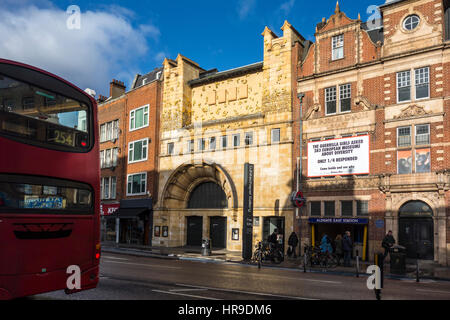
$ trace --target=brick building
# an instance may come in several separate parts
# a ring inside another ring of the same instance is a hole
[[[381,242],[387,230],[392,230],[398,243],[406,247],[409,257],[431,260],[447,266],[450,261],[450,193],[449,189],[450,141],[450,89],[448,81],[450,66],[449,1],[435,0],[391,0],[380,6],[381,19],[365,22],[348,18],[337,5],[334,14],[317,25],[314,43],[296,44],[293,49],[297,72],[297,93],[300,98],[296,100],[293,117],[296,122],[293,162],[301,156],[301,173],[298,177],[307,202],[296,225],[303,244],[319,242],[323,234],[333,237],[347,230],[351,231],[357,248],[364,258],[372,259],[374,253],[382,250]],[[297,178],[297,167],[294,174]]]
[[[102,236],[104,241],[149,245],[151,241],[152,217],[153,200],[157,195],[159,139],[159,107],[161,103],[162,94],[163,68],[158,68],[145,75],[136,75],[131,88],[127,93],[123,82],[113,80],[110,84],[110,94],[108,98],[101,96],[99,100],[100,150],[102,213],[104,217],[102,221]]]

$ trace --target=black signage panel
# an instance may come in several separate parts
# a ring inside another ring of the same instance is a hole
[[[244,170],[244,201],[243,205],[244,210],[243,215],[244,220],[243,231],[243,260],[249,260],[252,258],[253,240],[253,220],[254,188],[254,165],[246,162]]]

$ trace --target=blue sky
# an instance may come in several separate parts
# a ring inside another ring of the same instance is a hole
[[[302,0],[285,0],[277,1],[247,0],[209,1],[203,0],[181,1],[165,1],[143,0],[139,1],[101,0],[97,1],[77,0],[0,0],[0,38],[7,39],[0,44],[0,57],[26,62],[49,70],[84,88],[92,88],[99,94],[108,95],[109,81],[113,78],[124,81],[129,87],[135,73],[145,73],[161,65],[164,57],[175,58],[180,53],[197,62],[205,69],[217,68],[223,70],[262,61],[262,31],[266,25],[280,36],[284,20],[288,20],[306,39],[314,40],[315,25],[324,17],[328,18],[333,14],[336,4],[335,0],[308,1]],[[368,6],[382,4],[385,0],[340,0],[340,8],[352,19],[361,13],[362,20],[368,20],[372,13],[367,13]],[[66,10],[71,4],[81,8],[81,29],[76,32],[64,30],[64,21],[67,17]]]

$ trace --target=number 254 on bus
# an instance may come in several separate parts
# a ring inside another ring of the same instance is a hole
[[[97,115],[97,105],[93,98],[75,86],[56,76],[36,68],[0,58],[0,299],[10,299],[63,289],[70,293],[95,288],[99,278],[100,241],[99,162]],[[74,265],[80,268],[81,287],[77,289],[66,288],[67,269]]]

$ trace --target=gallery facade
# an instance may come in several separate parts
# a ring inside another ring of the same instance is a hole
[[[155,244],[171,247],[200,246],[203,239],[211,239],[213,247],[236,251],[242,251],[243,227],[244,163],[254,164],[254,212],[253,243],[266,239],[276,228],[284,237],[284,242],[293,230],[294,211],[289,198],[292,191],[292,152],[293,148],[292,109],[295,94],[293,90],[295,69],[292,60],[292,45],[297,41],[303,43],[304,39],[289,23],[285,21],[282,37],[278,36],[267,27],[264,31],[264,61],[222,72],[203,69],[195,62],[179,54],[176,60],[165,59],[164,64],[164,86],[161,116],[161,131],[159,167],[159,183],[158,200],[154,208]],[[159,232],[166,229],[165,234]]]

